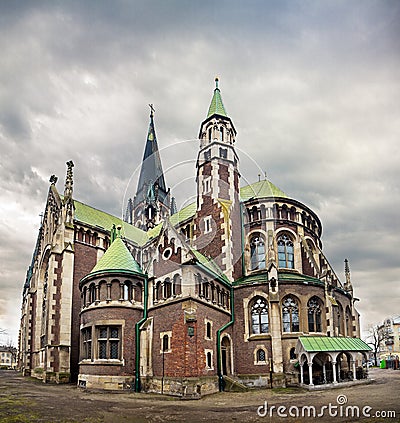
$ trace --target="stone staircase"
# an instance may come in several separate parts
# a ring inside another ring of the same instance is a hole
[[[224,385],[224,391],[229,392],[245,392],[249,390],[250,389],[243,384],[232,378],[228,376],[224,375],[223,377]]]

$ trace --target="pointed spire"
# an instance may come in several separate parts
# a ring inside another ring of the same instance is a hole
[[[137,189],[135,200],[135,204],[137,204],[144,200],[146,201],[146,197],[148,193],[154,190],[156,185],[158,186],[159,194],[159,200],[164,203],[167,196],[167,190],[157,142],[154,121],[154,114],[155,110],[152,104],[150,104],[150,120],[146,144]]]
[[[228,117],[225,108],[223,104],[221,95],[219,87],[219,79],[217,76],[215,79],[216,88],[215,86],[213,97],[210,104],[207,116],[207,118],[215,114],[226,117]]]

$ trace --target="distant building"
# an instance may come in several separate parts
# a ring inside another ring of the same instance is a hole
[[[68,162],[63,196],[56,189],[57,178],[52,175],[42,224],[24,286],[19,349],[19,366],[24,373],[50,381],[76,381],[80,386],[108,389],[130,389],[187,396],[197,396],[232,387],[280,386],[302,382],[306,384],[336,382],[342,379],[354,379],[361,354],[370,349],[359,338],[359,314],[355,308],[349,265],[345,260],[345,283],[341,282],[322,251],[322,226],[318,217],[309,207],[290,197],[267,179],[240,187],[239,158],[235,146],[237,133],[233,122],[226,112],[217,82],[206,117],[200,125],[196,167],[197,190],[194,202],[177,212],[162,170],[152,108],[144,155],[136,196],[128,202],[125,221],[77,200],[73,195],[73,162]]]
[[[10,368],[14,369],[16,368],[17,360],[17,349],[13,347],[5,346],[0,346],[0,368],[5,368],[9,369]]]
[[[383,339],[380,346],[379,351],[379,355],[380,359],[386,359],[389,357],[400,357],[400,316],[385,319],[382,325],[378,329],[381,338]]]

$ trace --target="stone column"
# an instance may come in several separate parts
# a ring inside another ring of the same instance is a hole
[[[332,361],[333,375],[333,383],[336,384],[337,384],[337,380],[336,367],[336,361]]]
[[[323,366],[323,383],[327,383],[326,372],[326,364],[324,361]]]
[[[309,381],[309,386],[313,386],[314,384],[313,385],[312,372],[312,361],[310,362],[308,362],[309,372],[309,377],[310,383]]]
[[[304,377],[303,370],[303,365],[300,365],[300,383],[303,384],[304,384],[304,379],[303,375]]]
[[[106,284],[107,290],[107,302],[111,301],[111,282],[107,282]]]
[[[353,360],[351,361],[353,372],[353,380],[357,380],[356,375],[356,369],[355,360]]]

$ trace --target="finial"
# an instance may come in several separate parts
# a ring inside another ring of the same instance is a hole
[[[153,104],[149,104],[149,106],[151,110],[150,117],[152,118],[154,115],[155,110],[153,106]]]
[[[219,78],[217,77],[215,77],[216,89],[219,89],[219,85],[218,87],[219,82]]]
[[[49,178],[49,182],[52,184],[50,185],[55,185],[58,179],[56,175],[51,175],[50,180]]]

